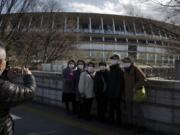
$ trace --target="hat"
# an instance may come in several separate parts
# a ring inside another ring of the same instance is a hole
[[[86,64],[84,60],[78,60],[77,62],[77,66],[79,63],[83,63],[84,66]]]
[[[106,66],[106,62],[99,62],[99,66]]]
[[[93,65],[91,66],[95,67],[95,63],[91,61],[89,62],[88,62],[87,66]]]
[[[118,54],[113,54],[110,58],[111,59],[118,59],[119,61],[120,57]]]
[[[127,57],[125,57],[122,61],[122,62],[127,63],[131,62],[130,63],[132,62],[131,58]]]
[[[67,64],[68,66],[70,63],[74,63],[72,64],[76,65],[76,62],[73,60],[69,60]]]

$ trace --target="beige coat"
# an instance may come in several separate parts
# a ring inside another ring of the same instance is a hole
[[[84,98],[93,98],[94,96],[94,81],[90,74],[89,75],[86,71],[81,73],[78,87],[79,89],[79,93],[84,96],[86,97]]]

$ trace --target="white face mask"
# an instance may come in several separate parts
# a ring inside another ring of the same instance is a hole
[[[88,72],[93,73],[94,72],[94,68],[92,67],[88,67]]]
[[[111,65],[115,65],[118,64],[118,60],[113,60],[112,58],[111,63]]]
[[[131,65],[131,63],[123,63],[123,67],[125,68],[129,68]]]
[[[72,69],[73,69],[75,65],[73,64],[69,64],[68,67]]]
[[[78,65],[78,68],[82,70],[84,69],[84,65]]]
[[[100,70],[102,71],[106,69],[106,66],[100,66]]]

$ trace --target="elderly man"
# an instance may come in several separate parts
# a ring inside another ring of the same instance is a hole
[[[133,102],[133,96],[136,90],[137,90],[142,87],[145,83],[146,78],[144,73],[143,72],[130,58],[127,57],[122,60],[124,69],[124,77],[125,83],[124,81],[125,91],[125,95],[124,99],[125,99],[126,116],[123,118],[125,118],[128,125],[128,126],[132,126],[132,124],[135,124],[137,126],[141,126],[143,123],[143,113],[140,104]],[[133,115],[135,115],[138,119],[137,121],[133,121]]]
[[[5,70],[6,64],[6,53],[5,48],[4,48],[2,43],[0,43],[0,135],[13,135],[13,121],[10,115],[10,111],[11,107],[15,106],[29,100],[33,98],[35,94],[35,90],[36,86],[35,79],[32,74],[30,70],[26,68],[23,69],[23,73],[24,77],[23,79],[24,83],[23,85],[19,85],[11,82],[6,79],[2,76],[3,71]],[[11,71],[8,71],[12,73],[13,68]],[[10,77],[9,79],[11,79]]]
[[[108,101],[108,105],[109,119],[110,123],[114,123],[115,124],[120,125],[122,121],[121,120],[121,102],[122,96],[124,89],[124,75],[123,71],[120,66],[119,64],[120,58],[118,54],[113,54],[110,58],[111,63],[110,68],[108,75],[108,86],[107,93]]]

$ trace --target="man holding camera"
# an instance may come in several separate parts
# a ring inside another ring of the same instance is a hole
[[[13,135],[13,121],[10,115],[10,111],[11,107],[13,107],[26,101],[30,100],[34,97],[35,93],[36,85],[35,79],[30,70],[26,68],[21,69],[15,69],[11,68],[7,71],[6,72],[6,77],[3,76],[5,75],[2,75],[6,67],[6,53],[5,48],[4,48],[2,43],[0,43],[0,135]],[[11,82],[12,78],[13,77],[18,76],[16,75],[20,73],[19,71],[22,71],[23,77],[23,84],[21,85],[16,84]]]

